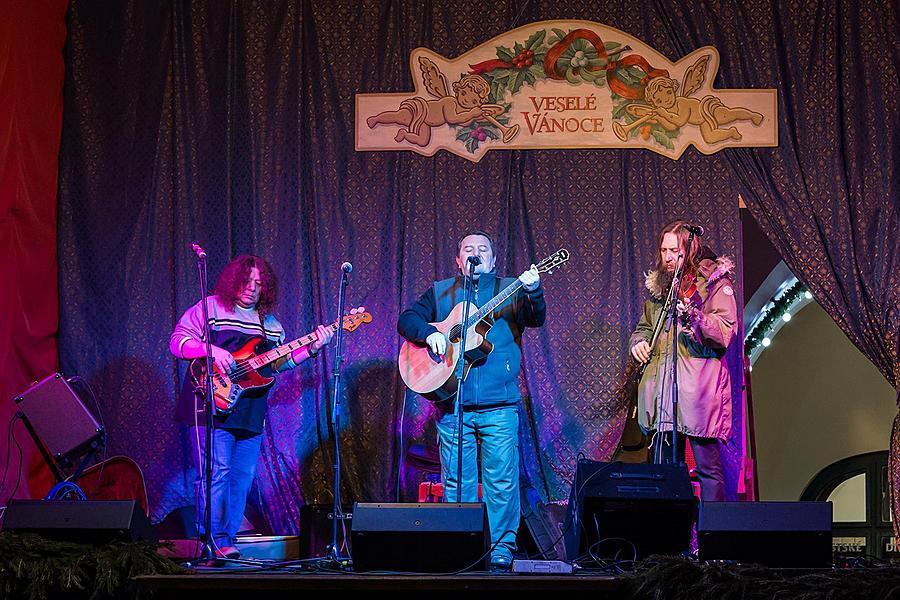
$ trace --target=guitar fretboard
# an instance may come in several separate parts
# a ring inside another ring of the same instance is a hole
[[[523,284],[518,278],[515,281],[501,291],[483,306],[473,315],[471,315],[467,324],[467,328],[474,326],[491,313],[501,304],[515,293]]]
[[[311,344],[317,340],[316,332],[312,332],[285,344],[247,360],[245,364],[255,369],[262,367],[283,357],[304,346]],[[326,326],[334,332],[337,330],[339,320]]]

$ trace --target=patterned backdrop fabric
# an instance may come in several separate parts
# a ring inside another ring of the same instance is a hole
[[[102,402],[112,453],[129,455],[143,467],[155,521],[193,500],[185,431],[173,421],[174,395],[181,374],[168,349],[168,335],[177,317],[199,298],[197,269],[188,243],[201,240],[209,255],[211,280],[232,256],[249,251],[269,258],[280,278],[281,298],[276,314],[295,337],[335,318],[341,261],[354,263],[347,304],[366,306],[376,320],[346,337],[342,414],[339,426],[344,501],[413,500],[422,474],[405,465],[409,445],[433,443],[435,432],[429,403],[405,392],[397,370],[396,316],[436,279],[453,275],[456,239],[469,228],[483,228],[495,234],[499,273],[515,275],[560,246],[572,251],[571,263],[543,279],[549,308],[546,327],[526,332],[524,343],[522,443],[525,473],[544,499],[566,498],[578,453],[597,460],[610,459],[619,441],[627,403],[627,342],[644,302],[643,273],[656,261],[655,234],[664,223],[681,216],[708,225],[707,244],[740,260],[739,184],[724,156],[688,152],[677,162],[643,151],[561,151],[491,152],[477,165],[442,152],[430,159],[409,153],[358,153],[354,151],[354,93],[411,91],[408,54],[421,45],[451,58],[509,29],[532,21],[565,18],[597,20],[639,37],[675,60],[684,54],[661,11],[589,2],[192,2],[103,4],[76,0],[70,4],[64,124],[60,168],[61,359],[64,371],[86,378]],[[282,376],[271,397],[254,502],[273,532],[296,533],[301,504],[331,502],[333,449],[331,414],[331,354]],[[726,448],[729,496],[734,497],[741,459],[737,436]],[[737,68],[741,54],[714,36],[703,41],[722,46],[722,72]],[[729,352],[734,398],[741,397],[740,343]],[[760,87],[759,82],[736,77],[735,85]],[[740,402],[735,402],[735,431],[740,431]]]
[[[726,86],[754,80],[761,86],[779,88],[780,133],[779,148],[772,152],[737,150],[725,154],[754,218],[792,270],[856,347],[871,361],[898,392],[897,401],[900,406],[900,171],[900,35],[900,2],[798,2],[742,5],[731,12],[732,18],[714,22],[702,12],[668,1],[658,3],[684,48],[708,39],[712,32],[719,31],[718,41],[736,47],[747,57],[730,69],[721,69]],[[893,512],[900,515],[900,420],[895,420],[890,446],[890,484]],[[900,536],[900,521],[893,519],[895,535]],[[755,31],[752,43],[741,33]]]

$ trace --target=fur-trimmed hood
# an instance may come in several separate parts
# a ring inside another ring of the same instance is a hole
[[[706,285],[710,286],[723,277],[732,277],[734,269],[734,263],[732,259],[726,256],[720,256],[716,260],[706,259],[701,260],[697,267],[700,273],[707,281]],[[668,289],[662,289],[662,278],[657,270],[653,270],[645,273],[645,286],[648,290],[653,298],[660,301],[665,299]]]

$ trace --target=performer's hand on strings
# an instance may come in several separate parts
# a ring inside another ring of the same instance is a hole
[[[650,358],[651,350],[649,343],[642,339],[631,348],[631,354],[634,359],[640,363],[645,362]]]
[[[525,271],[519,276],[519,280],[522,282],[524,290],[527,292],[531,292],[537,289],[540,284],[540,275],[535,265],[533,263],[529,270]]]
[[[426,343],[434,354],[441,356],[445,355],[447,342],[443,333],[436,331],[429,335],[426,339]]]
[[[223,373],[229,373],[236,363],[231,353],[217,346],[212,345],[211,348],[213,363],[216,368]]]
[[[316,330],[317,339],[312,345],[312,353],[317,354],[322,347],[330,342],[335,332],[329,327],[320,324]]]

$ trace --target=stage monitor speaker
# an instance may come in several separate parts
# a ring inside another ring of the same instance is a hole
[[[566,554],[569,561],[594,557],[614,559],[632,559],[632,553],[641,558],[654,554],[678,554],[689,549],[697,502],[692,489],[686,465],[660,465],[640,463],[600,462],[583,459],[578,461],[570,496],[565,528]]]
[[[50,539],[82,543],[102,543],[117,541],[157,540],[154,529],[138,503],[132,500],[112,501],[56,501],[34,500],[11,500],[4,514],[3,530],[18,533],[34,533]]]
[[[85,450],[104,436],[104,430],[84,405],[78,395],[58,372],[39,382],[15,398],[19,411],[24,415],[38,437],[57,461]]]
[[[698,547],[700,560],[727,560],[761,564],[773,567],[827,568],[832,566],[832,506],[830,502],[704,502],[701,506],[698,524]]]
[[[378,570],[383,571],[429,573],[451,573],[466,569],[483,571],[489,546],[486,512],[483,503],[354,503],[351,538],[354,571],[361,572]]]

